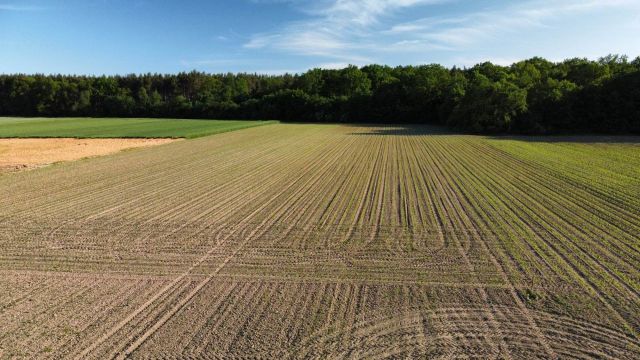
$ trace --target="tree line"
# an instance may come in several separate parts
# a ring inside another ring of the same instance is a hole
[[[380,65],[352,66],[338,70],[313,69],[305,73],[270,76],[255,74],[209,74],[196,71],[174,75],[150,74],[117,76],[26,75],[22,74],[0,75],[0,116],[53,116],[210,118],[225,119],[272,119],[301,122],[361,122],[442,124],[458,130],[476,133],[548,133],[567,132],[640,133],[640,57],[630,61],[626,56],[610,55],[595,61],[577,58],[556,63],[537,57],[502,67],[488,62],[468,68],[448,68],[438,65],[389,67]]]

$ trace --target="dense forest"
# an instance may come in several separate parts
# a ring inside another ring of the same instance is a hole
[[[556,63],[540,58],[534,58],[506,66],[483,63],[470,68],[448,68],[438,65],[394,67],[371,65],[360,68],[352,66],[339,70],[314,69],[303,74],[274,76],[251,74],[211,74],[196,72],[167,75],[153,74],[120,76],[0,75],[0,116],[165,117],[227,119],[273,119],[302,122],[363,122],[443,124],[455,129],[475,133],[517,133],[592,132],[619,133],[640,132],[640,57],[630,61],[626,56],[610,55],[595,61],[577,58]]]

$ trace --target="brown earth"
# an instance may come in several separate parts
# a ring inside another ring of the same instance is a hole
[[[127,149],[153,146],[176,141],[175,139],[84,139],[62,138],[22,138],[18,139],[0,139],[0,173],[17,171],[36,168],[63,161],[69,161],[110,154]]]
[[[569,358],[640,359],[640,250],[639,147],[612,154],[610,146],[558,147],[559,160],[527,158],[503,150],[488,138],[437,134],[429,129],[282,124],[213,136],[0,177],[0,358],[96,359],[125,358],[209,359],[442,358],[560,359]]]

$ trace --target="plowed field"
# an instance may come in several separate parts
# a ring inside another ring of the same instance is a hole
[[[593,137],[560,139],[492,138],[449,134],[427,127],[401,128],[279,124],[217,135],[0,177],[0,358],[344,358],[640,358],[640,138],[610,139]]]
[[[7,172],[12,172],[31,169],[62,161],[70,161],[113,153],[123,150],[164,144],[177,140],[171,139],[81,139],[59,138],[54,139],[34,138],[0,139],[0,174]]]

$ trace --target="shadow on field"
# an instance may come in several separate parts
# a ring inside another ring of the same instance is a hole
[[[541,143],[573,143],[596,144],[640,144],[640,135],[596,135],[592,134],[580,135],[486,135],[476,134],[479,136],[494,140],[506,140]],[[386,136],[431,136],[454,135],[475,135],[467,133],[454,131],[442,126],[430,125],[417,125],[409,124],[397,125],[361,124],[346,124],[342,126],[353,128],[353,132],[349,135],[364,135],[369,136],[373,135]]]
[[[431,125],[391,125],[387,126],[381,125],[369,125],[371,126],[363,125],[345,125],[345,126],[354,128],[354,132],[350,133],[350,135],[364,135],[369,136],[373,135],[386,136],[420,136],[431,135],[435,136],[446,135],[462,135],[461,133],[455,132],[443,127]]]
[[[529,136],[491,136],[490,139],[495,140],[506,140],[539,143],[572,143],[595,144],[640,144],[640,136],[632,135],[551,135]]]

